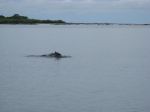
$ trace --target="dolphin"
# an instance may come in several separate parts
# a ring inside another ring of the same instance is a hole
[[[40,57],[53,58],[58,58],[56,59],[65,58],[71,58],[71,56],[63,55],[60,53],[55,51],[55,52],[49,54],[37,55],[29,55],[26,57]]]

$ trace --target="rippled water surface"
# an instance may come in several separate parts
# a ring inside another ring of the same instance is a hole
[[[150,26],[106,26],[88,25],[90,26],[82,25],[15,25],[0,25],[0,112],[149,112],[150,110],[150,35]],[[28,55],[37,55],[49,53],[54,51],[58,51],[65,55],[71,55],[72,58],[59,59],[26,57]]]

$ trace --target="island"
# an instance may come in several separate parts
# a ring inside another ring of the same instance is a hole
[[[82,23],[84,22],[80,23],[76,23],[66,22],[62,20],[49,20],[48,18],[48,20],[32,19],[26,16],[22,16],[18,14],[14,14],[13,16],[6,17],[2,15],[0,15],[0,24],[47,24],[62,25],[124,25],[128,26],[130,25],[139,26],[143,25],[141,26],[145,25],[143,26],[147,25],[150,26],[149,22],[148,24],[146,23],[147,24],[143,24],[127,23]]]
[[[14,14],[13,16],[7,17],[6,17],[2,15],[0,15],[0,24],[62,24],[67,23],[65,21],[61,20],[43,20],[35,19],[31,19],[26,16],[22,16],[18,14]]]

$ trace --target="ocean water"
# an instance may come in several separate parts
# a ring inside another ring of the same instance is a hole
[[[84,25],[0,25],[0,112],[149,112],[150,110],[150,26],[112,26]],[[57,51],[65,55],[70,55],[72,58],[59,59],[47,58],[25,57],[28,55],[38,55],[45,54],[56,51]]]

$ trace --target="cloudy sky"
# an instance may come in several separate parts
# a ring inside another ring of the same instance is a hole
[[[29,16],[30,18],[49,19],[62,19],[68,22],[105,22],[126,23],[150,23],[150,0],[0,0],[0,15],[2,15],[9,16],[14,14],[15,13],[20,13],[18,14]]]

